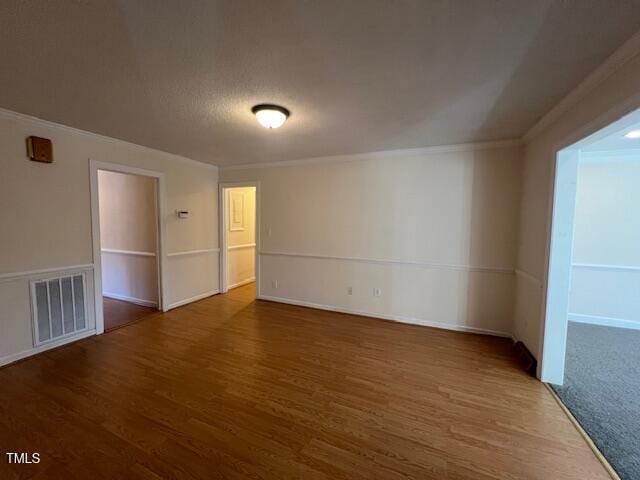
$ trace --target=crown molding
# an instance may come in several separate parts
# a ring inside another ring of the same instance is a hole
[[[0,118],[3,118],[27,122],[70,133],[80,135],[98,140],[161,155],[169,159],[178,161],[205,168],[216,170],[219,168],[215,165],[198,161],[186,157],[130,142],[83,130],[77,128],[43,119],[33,116],[2,108],[0,108]]]
[[[282,167],[323,163],[334,163],[376,159],[394,157],[394,158],[433,154],[439,154],[455,152],[466,152],[505,148],[519,147],[524,143],[519,139],[507,139],[504,140],[435,146],[426,147],[369,152],[341,155],[314,157],[292,160],[235,165],[219,166],[220,171],[227,171]]]
[[[531,140],[542,132],[548,127],[553,124],[563,115],[582,100],[590,93],[602,84],[631,60],[640,54],[640,31],[638,31],[609,56],[605,61],[592,72],[567,95],[548,112],[540,118],[538,122],[530,128],[522,138],[525,143]]]

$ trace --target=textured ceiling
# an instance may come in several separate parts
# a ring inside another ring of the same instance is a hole
[[[0,4],[0,106],[23,113],[211,163],[225,165],[296,159],[319,156],[519,137],[640,27],[640,0],[348,0],[237,0],[221,1],[201,0],[159,1],[3,0]],[[258,125],[250,112],[251,105],[264,102],[280,103],[293,111],[290,120],[279,130],[269,132]]]

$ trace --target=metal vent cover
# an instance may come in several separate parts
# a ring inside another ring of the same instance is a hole
[[[31,286],[32,307],[33,311],[34,341],[35,347],[76,333],[87,329],[86,283],[84,273],[74,274],[32,281]]]

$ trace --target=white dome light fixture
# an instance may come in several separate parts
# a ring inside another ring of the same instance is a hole
[[[281,106],[270,104],[260,104],[253,107],[251,110],[255,115],[258,122],[264,127],[270,129],[278,128],[283,125],[286,120],[290,115],[290,111],[287,109]]]
[[[631,139],[639,139],[640,137],[640,130],[632,130],[625,134],[625,136],[626,138]]]

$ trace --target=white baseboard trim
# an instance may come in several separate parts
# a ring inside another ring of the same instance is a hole
[[[154,307],[158,308],[158,303],[154,301],[136,298],[118,294],[110,292],[103,292],[103,297],[111,298],[113,299],[125,301],[131,303],[137,304],[143,306]]]
[[[568,320],[573,322],[621,328],[640,330],[640,320],[637,321],[625,319],[609,317],[580,314],[572,313],[568,313]]]
[[[203,299],[220,293],[219,289],[216,289],[185,299],[172,303],[168,305],[168,310],[169,310]]]
[[[87,330],[81,332],[76,335],[70,336],[42,345],[2,357],[0,357],[0,366],[4,366],[30,356],[55,348],[77,341],[90,336],[96,335],[95,329]]]
[[[255,282],[256,280],[255,276],[250,278],[246,279],[236,283],[228,286],[227,289],[229,290]]]
[[[263,295],[258,295],[256,299],[281,303],[349,314],[369,317],[409,324],[436,328],[461,332],[471,333],[501,337],[512,338],[512,334],[508,332],[497,331],[462,325],[456,325],[397,315],[384,314],[325,305],[279,297]]]

